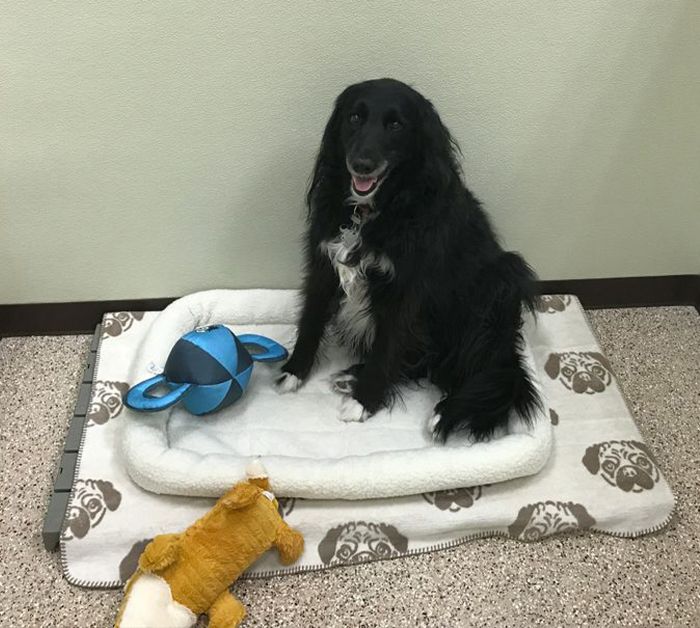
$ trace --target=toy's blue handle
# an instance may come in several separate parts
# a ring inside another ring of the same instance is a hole
[[[272,362],[282,360],[287,358],[288,354],[287,350],[282,345],[267,337],[256,334],[242,334],[237,336],[239,340],[246,348],[249,352],[253,360],[257,362]]]
[[[165,376],[160,374],[139,383],[132,387],[128,392],[125,399],[125,404],[132,409],[145,412],[154,412],[166,409],[181,400],[184,395],[190,390],[192,384],[186,383],[178,385],[169,392],[161,396],[154,396],[149,392],[157,386],[166,382]]]

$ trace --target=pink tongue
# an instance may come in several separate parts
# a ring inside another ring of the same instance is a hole
[[[376,182],[376,178],[373,177],[369,178],[360,178],[353,176],[353,184],[356,190],[360,192],[365,192],[371,189]]]

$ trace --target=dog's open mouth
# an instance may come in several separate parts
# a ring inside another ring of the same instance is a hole
[[[386,175],[388,170],[385,165],[379,172],[375,172],[370,175],[360,175],[350,171],[352,191],[357,197],[366,197],[372,195],[379,187],[383,181]]]
[[[381,177],[364,177],[352,175],[352,183],[353,191],[359,196],[367,196],[376,190],[379,186],[381,181]]]

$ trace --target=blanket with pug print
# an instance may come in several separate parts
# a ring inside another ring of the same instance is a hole
[[[246,573],[250,577],[314,570],[363,561],[387,559],[446,548],[475,538],[498,535],[521,541],[532,541],[570,531],[593,531],[631,538],[661,529],[669,521],[674,505],[673,495],[647,445],[643,441],[611,369],[592,332],[578,300],[570,295],[549,295],[539,300],[537,323],[527,335],[548,407],[547,412],[553,435],[551,456],[537,474],[511,480],[379,499],[362,499],[353,501],[283,498],[279,500],[286,520],[305,535],[306,549],[298,564],[283,567],[272,552],[264,556]],[[72,583],[88,587],[119,586],[129,578],[144,547],[154,535],[184,529],[213,505],[212,498],[160,495],[146,491],[132,481],[119,453],[120,425],[126,419],[122,396],[128,388],[128,368],[121,374],[109,364],[122,361],[127,365],[157,314],[119,312],[105,316],[92,393],[73,490],[60,544],[65,577]]]

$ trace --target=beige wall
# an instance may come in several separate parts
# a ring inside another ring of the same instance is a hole
[[[346,84],[370,77],[391,76],[410,82],[432,99],[464,149],[466,179],[488,207],[507,247],[521,250],[544,278],[700,273],[700,2],[672,0],[408,2],[172,2],[53,3],[7,0],[0,13],[0,303],[171,296],[211,287],[296,286],[299,279],[302,197],[312,161],[333,97]]]

